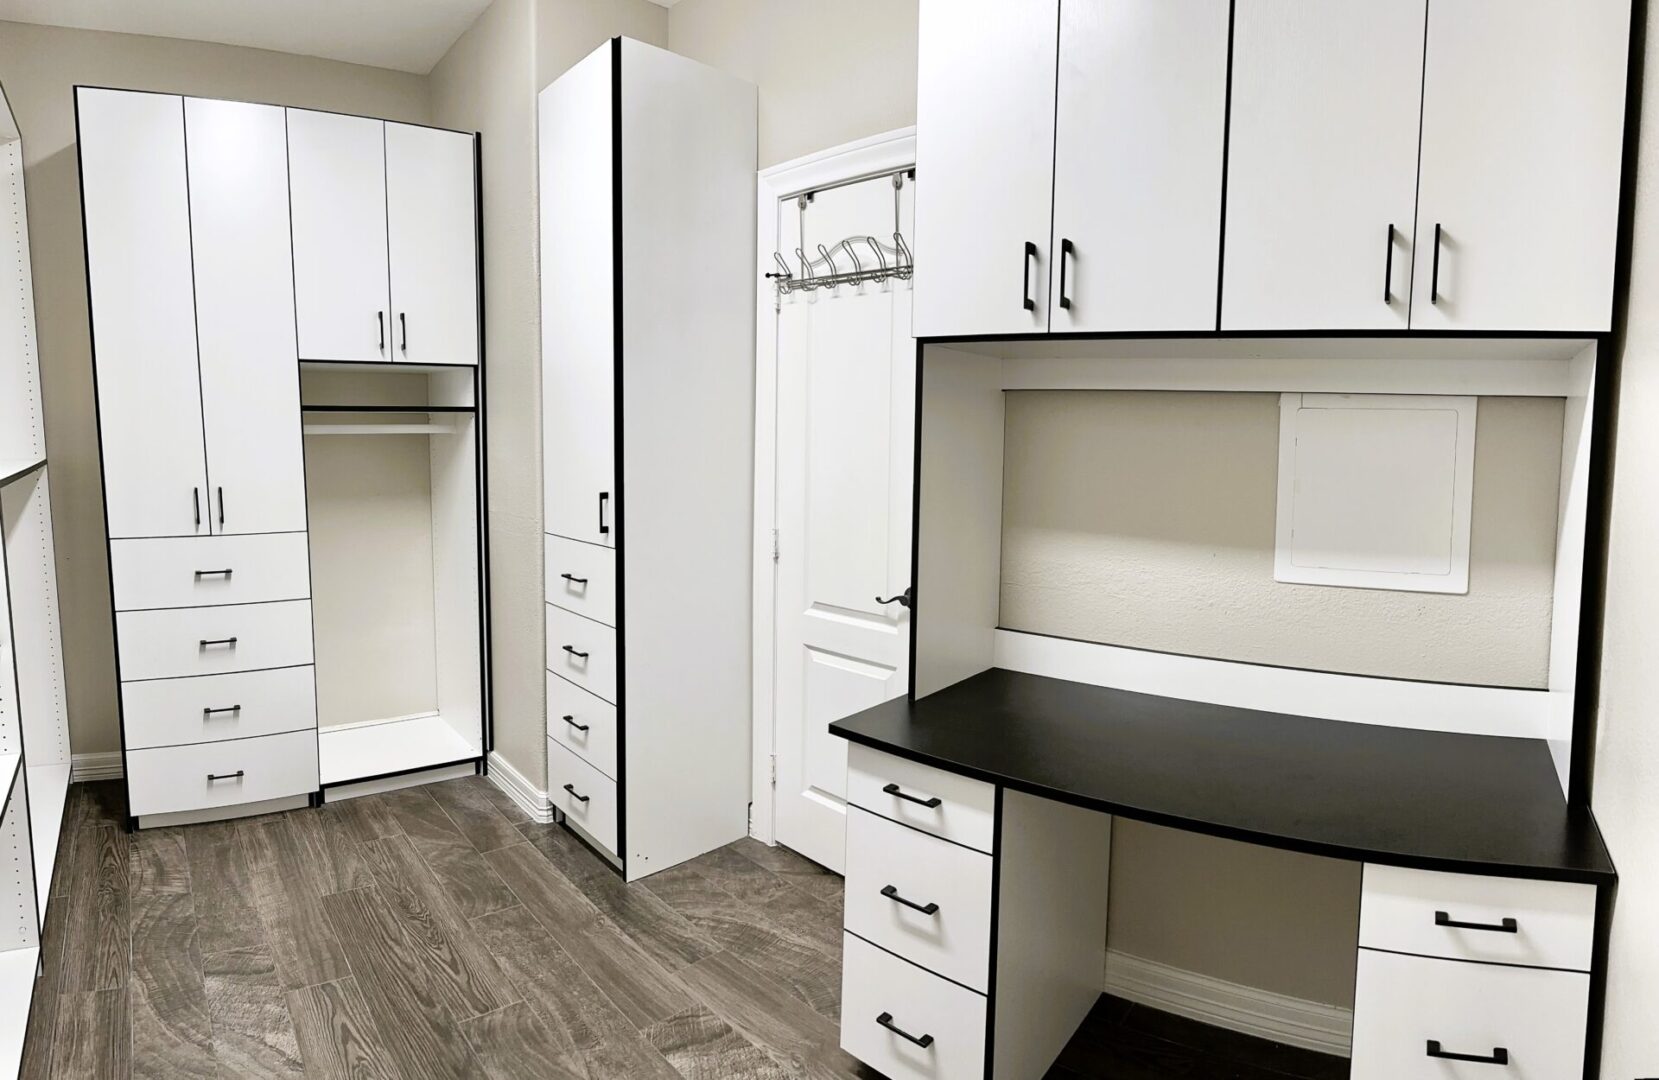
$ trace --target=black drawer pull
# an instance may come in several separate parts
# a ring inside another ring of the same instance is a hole
[[[579,794],[570,783],[563,785],[563,789],[582,803],[586,803],[590,801],[590,797]]]
[[[1497,924],[1453,920],[1446,911],[1435,911],[1435,925],[1441,927],[1503,933],[1518,933],[1518,921],[1512,917],[1505,917]]]
[[[563,573],[559,576],[564,580],[573,584],[578,584],[585,587],[589,582],[589,579],[584,577],[577,577],[569,573]]]
[[[242,707],[239,703],[229,707],[204,707],[203,712],[204,719],[208,718],[216,714],[226,713],[233,714],[239,714]]]
[[[228,579],[232,577],[233,573],[233,569],[227,568],[216,570],[198,570],[194,571],[194,577],[198,580],[205,577],[219,576]]]
[[[938,903],[932,902],[924,905],[918,904],[899,895],[896,886],[889,885],[881,889],[881,895],[897,903],[929,916],[937,914],[940,909]]]
[[[884,793],[904,800],[909,801],[930,809],[938,808],[942,803],[942,799],[938,797],[924,799],[903,792],[896,783],[889,783],[882,789]]]
[[[204,649],[211,646],[219,646],[221,645],[233,648],[237,645],[238,638],[234,636],[223,639],[199,639],[199,646]]]
[[[906,1040],[923,1049],[929,1048],[935,1040],[931,1034],[925,1034],[919,1037],[912,1035],[896,1026],[893,1022],[892,1014],[888,1012],[883,1012],[876,1019],[877,1024]]]
[[[573,715],[565,715],[561,718],[566,724],[579,731],[586,732],[590,730],[590,726],[576,722]]]
[[[598,497],[599,505],[599,511],[598,515],[599,523],[599,532],[602,536],[610,533],[610,527],[606,521],[606,514],[608,501],[610,496],[608,492],[600,492]]]
[[[575,649],[573,646],[567,644],[561,647],[563,650],[571,655],[584,660],[588,659],[589,653]]]
[[[1473,1055],[1444,1051],[1439,1040],[1428,1040],[1426,1054],[1430,1057],[1448,1060],[1490,1064],[1505,1066],[1509,1065],[1509,1051],[1502,1047],[1494,1048],[1489,1055]]]
[[[207,782],[213,782],[223,780],[238,780],[243,778],[245,774],[245,770],[237,770],[236,772],[227,774],[207,774]]]

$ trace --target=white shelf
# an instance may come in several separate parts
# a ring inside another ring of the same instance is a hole
[[[52,892],[52,876],[62,822],[65,813],[71,766],[66,764],[31,766],[26,768],[37,897],[40,917],[43,925],[48,901]]]
[[[33,458],[12,458],[0,459],[0,487],[8,484],[46,465],[46,458],[42,456]]]
[[[319,730],[320,775],[322,785],[338,784],[474,759],[481,756],[481,750],[471,744],[437,713],[427,715],[324,729]]]
[[[29,947],[0,952],[0,1077],[14,1077],[19,1072],[27,1023],[38,970],[39,947]]]
[[[303,427],[303,434],[308,436],[327,435],[381,435],[454,434],[456,429],[453,424],[437,423],[412,424],[378,423],[305,423]]]

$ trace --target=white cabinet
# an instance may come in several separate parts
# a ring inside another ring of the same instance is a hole
[[[425,364],[476,364],[478,355],[478,298],[474,138],[464,133],[389,121],[385,126],[386,196],[390,275],[391,318],[395,334],[390,359]]]
[[[1437,330],[1607,331],[1611,324],[1630,8],[1626,0],[1433,0],[1428,12],[1412,329]]]
[[[1043,332],[1049,328],[1049,292],[1054,253],[1049,247],[1054,171],[1055,77],[1059,0],[922,0],[919,17],[916,261],[913,326],[916,336],[987,335]]]
[[[1054,183],[1050,330],[1061,332],[1212,330],[1216,320],[1229,18],[1228,0],[1066,0],[1061,4]]]
[[[1237,0],[1235,17],[1221,330],[1294,329],[1404,330],[1410,311],[1411,239],[1416,199],[1416,155],[1422,84],[1424,0]]]

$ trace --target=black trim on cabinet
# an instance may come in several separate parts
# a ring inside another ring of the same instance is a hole
[[[615,606],[617,745],[617,858],[621,860],[626,879],[628,790],[627,783],[627,710],[626,564],[624,424],[624,269],[622,79],[622,37],[611,38],[611,130],[613,398],[613,529],[615,560],[616,602]]]
[[[1230,165],[1230,144],[1233,74],[1234,66],[1234,39],[1236,23],[1236,0],[1229,1],[1226,67],[1224,99],[1224,115],[1221,172],[1220,206],[1217,257],[1216,304],[1215,330],[1219,333],[1222,328],[1228,184]]]
[[[481,769],[484,758],[480,755],[455,759],[451,761],[420,766],[320,784],[319,789],[322,793],[333,789],[449,768],[466,764],[474,765],[475,771]]]
[[[339,404],[301,404],[301,412],[332,413],[432,414],[441,413],[474,413],[478,411],[475,406],[421,405],[361,405]]]
[[[488,513],[489,501],[489,478],[487,424],[487,388],[485,303],[486,297],[482,195],[482,134],[474,131],[473,137],[477,356],[474,377],[473,407],[476,413],[477,499],[478,570],[480,645],[480,670],[483,712],[481,775],[489,775],[488,755],[494,750],[494,726],[493,612],[491,594],[491,550]]]
[[[990,942],[986,988],[985,1078],[994,1077],[998,958],[1000,937],[1000,895],[1003,859],[1005,850],[1004,825],[1004,801],[1005,789],[999,785],[995,789],[993,820],[993,845],[989,926]]]
[[[911,585],[908,636],[908,673],[907,700],[914,703],[916,699],[916,681],[918,618],[919,603],[922,599],[919,572],[921,522],[922,436],[925,349],[921,340],[917,340],[915,347],[914,376],[913,458],[911,505],[911,533],[912,537],[910,565]]]

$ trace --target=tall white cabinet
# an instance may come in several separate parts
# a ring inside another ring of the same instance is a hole
[[[749,793],[750,517],[752,458],[756,92],[751,85],[646,44],[614,38],[542,91],[539,100],[544,426],[543,437],[549,800],[570,826],[634,880],[746,835]]]

